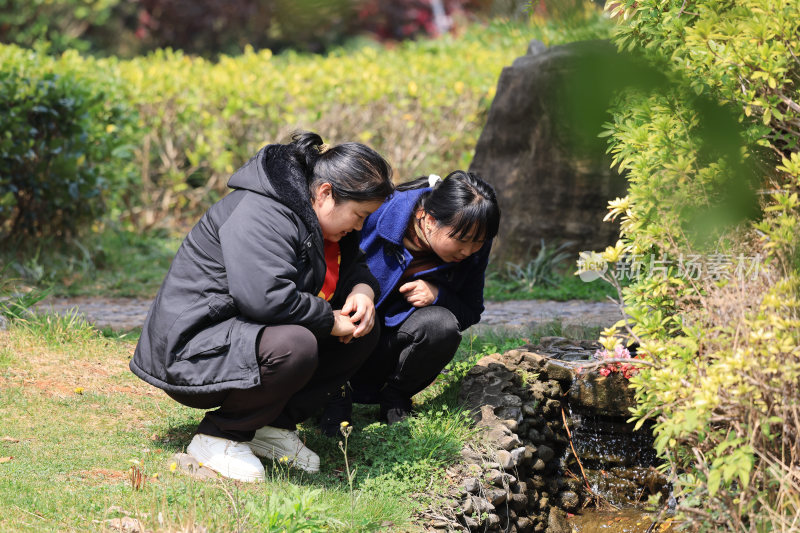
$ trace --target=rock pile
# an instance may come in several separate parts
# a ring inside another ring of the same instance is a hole
[[[451,523],[444,517],[431,523],[432,527],[442,529],[458,526],[467,531],[487,531],[553,533],[568,533],[567,514],[578,512],[590,497],[577,466],[566,459],[570,445],[567,429],[572,423],[568,402],[574,398],[587,404],[587,414],[608,408],[618,410],[634,397],[619,392],[618,384],[593,372],[576,380],[575,366],[591,358],[598,345],[591,341],[572,341],[556,337],[544,337],[538,346],[528,346],[483,358],[469,371],[462,384],[459,400],[471,409],[478,426],[484,429],[489,451],[461,450],[465,463],[447,473],[460,485],[452,491],[447,506],[452,510]],[[587,379],[593,384],[589,386],[579,383]],[[617,392],[609,392],[611,385]]]

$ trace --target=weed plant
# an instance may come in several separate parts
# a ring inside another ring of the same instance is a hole
[[[33,287],[40,290],[35,293],[44,297],[43,290],[55,296],[92,296],[153,298],[166,273],[183,236],[157,231],[142,234],[108,226],[104,231],[65,241],[50,238],[32,242],[17,242],[0,253],[0,262],[8,276],[5,282],[6,291]],[[37,302],[22,302],[27,307]]]
[[[573,265],[576,256],[568,251],[573,245],[570,241],[556,245],[549,245],[541,240],[538,252],[534,257],[529,249],[527,255],[529,260],[518,262],[506,262],[504,268],[494,264],[490,264],[484,292],[486,299],[493,301],[501,301],[531,299],[541,299],[563,301],[575,299],[594,301],[604,301],[617,296],[615,290],[603,281],[586,282],[575,276]]]
[[[567,250],[575,245],[571,242],[565,242],[556,247],[548,246],[541,238],[538,254],[526,263],[507,262],[505,271],[507,278],[518,285],[521,289],[531,291],[536,285],[555,285],[555,271],[563,268],[564,263],[573,256]]]

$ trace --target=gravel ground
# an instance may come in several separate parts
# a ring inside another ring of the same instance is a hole
[[[560,323],[564,334],[568,336],[580,336],[581,330],[610,326],[622,317],[616,305],[610,302],[594,302],[579,300],[572,300],[563,302],[540,300],[520,300],[503,302],[487,302],[480,324],[474,327],[477,331],[482,329],[530,331],[550,326],[554,323]],[[65,313],[75,309],[100,328],[110,327],[116,330],[126,330],[142,326],[152,300],[129,298],[104,298],[76,297],[74,298],[51,298],[40,303],[37,307],[40,311],[53,311],[59,313]]]

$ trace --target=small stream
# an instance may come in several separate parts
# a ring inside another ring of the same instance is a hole
[[[660,493],[661,502],[667,502],[671,495],[667,479],[655,468],[660,463],[653,447],[652,433],[647,426],[638,431],[633,431],[633,425],[618,417],[572,413],[570,419],[573,430],[573,443],[592,491],[617,510],[584,509],[568,519],[574,531],[584,533],[602,532],[613,533],[644,533],[648,531],[672,531],[670,516],[665,513],[659,518],[657,513],[647,510],[648,497]],[[580,472],[580,468],[570,450],[562,461],[563,467]],[[651,527],[657,518],[658,529]]]
[[[655,469],[659,462],[653,447],[653,439],[648,427],[634,432],[631,425],[621,419],[590,414],[582,415],[572,413],[573,442],[585,474],[593,491],[601,495],[610,503],[617,506],[628,506],[646,503],[650,495],[661,494],[663,502],[669,497],[669,489],[665,477]],[[573,470],[581,470],[571,453],[565,459],[566,466]]]
[[[592,492],[600,498],[600,509],[589,506],[570,516],[568,520],[573,530],[588,533],[598,531],[617,533],[633,533],[671,530],[671,512],[657,513],[647,501],[658,494],[661,507],[672,499],[671,487],[667,479],[657,468],[660,462],[655,450],[651,426],[645,423],[638,431],[634,431],[634,424],[627,422],[630,407],[636,404],[627,380],[617,373],[603,378],[596,372],[576,374],[570,386],[567,422],[572,431],[572,444],[580,460],[580,465],[569,447],[561,461],[561,468],[587,480]],[[570,358],[574,362],[585,360],[586,352],[582,358],[573,352]],[[571,367],[562,354],[560,360]]]
[[[658,524],[650,529],[656,516],[656,513],[650,513],[634,508],[624,508],[616,511],[604,511],[593,509],[588,509],[578,515],[568,518],[568,522],[575,533],[649,533],[648,530],[659,533],[666,532],[673,532],[678,529],[673,525],[669,516],[662,516]]]

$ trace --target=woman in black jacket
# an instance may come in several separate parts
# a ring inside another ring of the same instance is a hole
[[[231,177],[228,185],[235,190],[211,207],[183,241],[148,314],[130,368],[138,377],[161,389],[178,402],[194,408],[217,410],[206,413],[186,452],[225,477],[247,481],[265,480],[264,467],[254,455],[275,458],[286,457],[296,466],[313,473],[319,469],[319,456],[304,446],[295,432],[295,425],[306,418],[362,364],[380,338],[373,303],[380,289],[360,254],[358,232],[367,216],[379,207],[392,190],[390,166],[377,152],[357,142],[328,147],[316,133],[295,134],[291,143],[266,146]]]

